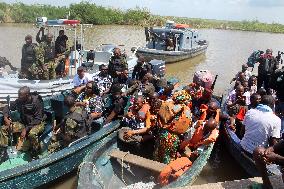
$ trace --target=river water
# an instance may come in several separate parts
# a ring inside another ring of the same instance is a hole
[[[240,69],[242,64],[245,63],[249,55],[255,50],[264,50],[268,48],[272,48],[276,54],[278,50],[284,51],[284,34],[277,34],[253,32],[207,29],[200,30],[201,37],[209,41],[209,46],[206,54],[186,61],[166,65],[166,75],[169,77],[173,76],[179,78],[183,84],[191,81],[195,70],[208,69],[215,75],[219,75],[215,88],[216,94],[221,95],[229,86],[229,82]],[[145,43],[144,28],[135,26],[94,26],[85,30],[85,40],[84,45],[86,49],[95,48],[100,44],[111,43],[123,45],[128,53],[131,47],[143,46]],[[229,180],[239,179],[247,177],[245,173],[227,152],[222,142],[218,142],[212,154],[209,162],[195,183],[196,184]],[[24,43],[24,39],[25,35],[30,34],[35,37],[38,28],[28,24],[0,24],[0,56],[4,56],[16,67],[20,67],[21,48]],[[46,188],[74,188],[76,185],[76,172],[60,179],[56,182],[51,184]],[[70,40],[74,40],[74,32],[68,30],[67,34]]]

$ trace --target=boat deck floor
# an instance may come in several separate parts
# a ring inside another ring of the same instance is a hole
[[[232,181],[228,181],[215,183],[212,183],[200,185],[191,186],[180,188],[181,189],[248,189],[251,185],[255,184],[259,184],[263,182],[262,181],[261,177],[255,177],[253,178],[245,179]],[[284,189],[284,184],[282,180],[281,176],[277,175],[279,176],[271,176],[270,179],[274,189]]]

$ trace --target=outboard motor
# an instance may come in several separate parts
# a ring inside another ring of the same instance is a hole
[[[163,77],[165,74],[165,61],[161,60],[158,60],[154,59],[150,61],[149,64],[151,65],[152,69],[152,71],[153,75],[160,76],[158,77]]]

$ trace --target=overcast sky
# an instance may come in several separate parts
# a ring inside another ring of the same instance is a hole
[[[199,18],[204,18],[226,20],[253,20],[257,19],[262,22],[272,23],[273,22],[284,24],[284,0],[89,0],[89,2],[94,3],[107,7],[112,7],[124,9],[133,8],[137,6],[142,7],[146,7],[154,14],[172,16],[179,16]],[[8,3],[19,2],[30,4],[38,3],[43,4],[48,4],[62,6],[62,5],[67,6],[72,3],[77,3],[81,1],[77,0],[21,0],[23,1],[15,0],[0,0]]]

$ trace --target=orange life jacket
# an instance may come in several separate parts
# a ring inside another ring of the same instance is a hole
[[[201,104],[200,108],[201,114],[199,120],[205,121],[207,116],[207,114],[208,106],[204,104]],[[214,119],[215,119],[217,123],[219,123],[220,115],[220,109],[217,109],[216,111],[216,115]]]
[[[192,163],[188,158],[184,157],[180,157],[182,158],[178,158],[175,160],[170,162],[161,172],[158,178],[158,182],[163,186],[167,185],[168,184],[170,180],[175,180],[179,177],[192,166]]]

